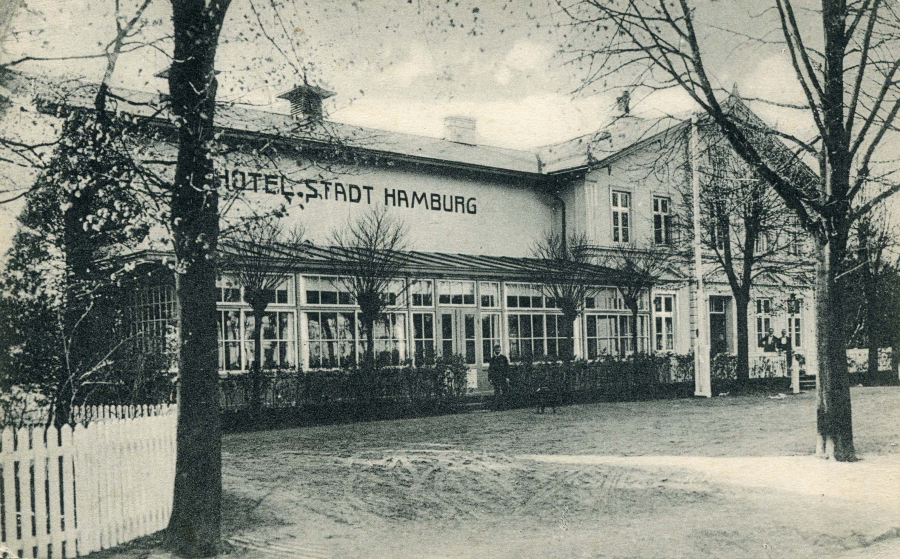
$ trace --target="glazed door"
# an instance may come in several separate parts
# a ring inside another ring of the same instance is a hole
[[[452,309],[441,312],[441,332],[442,354],[446,356],[455,354],[462,355],[468,368],[467,383],[468,387],[473,389],[478,387],[478,376],[476,362],[476,316],[475,309]]]
[[[715,358],[717,355],[728,352],[728,335],[727,312],[728,298],[720,296],[710,296],[710,303],[709,324],[710,344],[710,359]]]
[[[463,356],[467,365],[474,367],[476,363],[476,338],[475,315],[474,309],[454,309],[441,312],[442,354],[447,355],[457,354]]]

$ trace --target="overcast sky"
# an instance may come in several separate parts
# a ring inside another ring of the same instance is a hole
[[[288,103],[274,98],[300,80],[301,70],[309,81],[337,92],[326,107],[332,120],[440,138],[445,116],[457,114],[476,118],[482,143],[526,149],[598,130],[609,119],[617,93],[613,83],[573,95],[585,74],[559,51],[571,32],[553,0],[468,1],[384,0],[294,1],[275,15],[267,0],[234,0],[224,28],[216,66],[220,73],[220,98],[258,105],[268,110],[287,112]],[[800,94],[786,55],[778,47],[748,42],[723,28],[761,37],[773,28],[772,13],[764,10],[766,2],[739,0],[703,1],[701,28],[710,71],[722,88],[730,89],[735,82],[744,96],[796,102]],[[12,23],[13,34],[3,43],[6,60],[22,56],[67,56],[96,54],[114,35],[113,0],[31,0]],[[169,65],[170,42],[164,40],[120,58],[113,82],[119,86],[152,91],[166,91],[167,82],[152,76]],[[70,75],[98,82],[103,73],[103,59],[33,63],[16,66],[23,71],[63,76]],[[636,99],[633,111],[640,116],[682,112],[692,107],[686,96],[676,90]],[[169,0],[153,0],[139,41],[149,42],[171,33]],[[761,105],[753,107],[771,123],[802,132],[807,123],[787,113]],[[123,13],[127,18],[139,0],[123,0]],[[0,208],[7,217],[18,210]]]
[[[287,102],[273,98],[299,80],[295,68],[303,67],[309,80],[337,92],[328,109],[333,120],[440,137],[443,118],[451,113],[475,117],[484,143],[526,149],[596,130],[609,118],[615,91],[592,91],[571,95],[585,75],[558,52],[566,40],[565,20],[552,0],[469,2],[383,0],[295,1],[275,15],[267,0],[234,0],[224,30],[216,66],[221,72],[220,97],[269,106],[273,110],[286,110]],[[745,96],[795,100],[798,93],[787,58],[776,48],[750,45],[711,26],[728,28],[761,36],[772,23],[762,8],[766,3],[720,0],[704,6],[708,55],[713,74],[726,89],[736,82]],[[6,43],[9,58],[22,54],[59,56],[94,53],[113,36],[112,0],[32,0],[27,5],[39,15],[22,11],[13,28],[42,30],[31,35],[21,34]],[[154,48],[146,48],[120,59],[115,78],[117,84],[140,89],[166,89],[165,81],[151,77],[170,63],[167,57]],[[95,81],[102,77],[103,61],[71,60],[22,66],[29,71],[77,74]],[[640,114],[683,111],[691,107],[683,94],[674,91],[645,99],[634,108]],[[155,0],[147,12],[152,23],[144,28],[144,40],[169,34],[168,0]],[[256,7],[267,34],[272,35],[277,47],[262,34],[252,7]],[[161,50],[170,51],[169,42],[162,42]]]

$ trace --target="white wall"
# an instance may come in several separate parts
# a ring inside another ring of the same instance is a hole
[[[574,196],[583,198],[582,221],[578,222],[579,232],[585,232],[594,244],[604,246],[613,246],[611,203],[611,194],[613,190],[631,193],[631,241],[640,246],[647,246],[653,242],[652,200],[654,196],[664,196],[670,199],[673,215],[681,214],[681,194],[675,185],[684,180],[680,165],[683,161],[680,151],[672,147],[661,146],[659,142],[653,142],[623,156],[606,166],[589,171],[583,182],[573,184]],[[664,163],[662,157],[672,158],[670,162]]]
[[[229,182],[247,185],[242,199],[235,205],[230,218],[286,205],[288,221],[303,225],[309,239],[318,244],[327,244],[332,231],[373,207],[386,204],[391,212],[408,225],[410,250],[505,256],[530,256],[533,244],[548,230],[558,227],[558,203],[550,196],[542,192],[528,179],[492,177],[448,169],[439,172],[420,166],[349,166],[324,170],[307,165],[294,158],[283,157],[266,169],[258,169],[251,160],[228,162],[217,166],[220,173],[227,173]],[[269,176],[268,194],[264,177],[257,177],[257,191],[252,191],[251,172]],[[285,196],[281,194],[282,184],[287,193],[295,192],[302,195]]]

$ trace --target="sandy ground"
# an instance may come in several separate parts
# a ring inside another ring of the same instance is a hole
[[[856,442],[862,461],[847,465],[814,458],[814,403],[812,395],[776,399],[752,397],[584,405],[560,408],[557,414],[538,415],[524,410],[240,434],[226,437],[224,447],[226,504],[224,529],[232,545],[229,555],[251,559],[266,557],[496,557],[500,558],[663,557],[900,557],[900,388],[853,388]],[[107,556],[153,557],[165,555],[147,548]]]

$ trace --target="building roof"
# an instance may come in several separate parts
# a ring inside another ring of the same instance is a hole
[[[404,260],[401,275],[413,277],[424,277],[511,280],[534,281],[536,273],[553,267],[545,260],[524,257],[490,256],[453,253],[440,253],[416,251],[404,251],[399,254]],[[299,251],[302,262],[298,267],[298,271],[307,271],[315,273],[335,273],[341,269],[341,263],[345,257],[342,249],[331,246],[320,246],[307,243],[300,246],[281,245],[276,247],[271,247],[272,258],[296,258]],[[585,271],[596,276],[596,285],[614,285],[621,272],[608,267],[593,265],[584,265]],[[229,254],[228,243],[221,244],[221,253]]]
[[[538,148],[537,153],[542,163],[542,171],[547,174],[552,174],[585,168],[595,165],[603,165],[611,159],[632,147],[682,126],[690,120],[690,114],[647,118],[630,115],[622,115],[615,118],[601,130],[572,139]]]
[[[328,147],[349,148],[384,157],[443,166],[454,166],[487,172],[534,176],[551,175],[605,165],[637,146],[683,129],[694,116],[707,120],[705,113],[695,111],[649,118],[628,114],[617,116],[607,125],[593,133],[530,150],[513,149],[479,144],[474,145],[437,138],[382,130],[330,121],[314,122],[245,105],[220,102],[216,115],[216,125],[235,134],[263,135],[278,139]],[[65,106],[93,109],[97,85],[74,81],[63,87],[48,84],[45,80],[6,70],[0,73],[0,82],[10,89],[30,87],[39,92],[38,99],[52,107]],[[165,94],[118,89],[112,91],[117,97],[118,110],[167,121],[164,106]],[[725,103],[729,109],[737,107],[739,116],[755,124],[765,126],[734,90]],[[279,96],[288,99],[299,91],[314,91],[325,97],[332,93],[312,86],[302,86]],[[802,164],[797,172],[807,179],[814,177],[812,171]]]
[[[234,133],[259,134],[290,141],[326,146],[347,147],[387,157],[396,157],[439,165],[455,165],[486,171],[533,175],[541,173],[538,158],[534,152],[484,145],[470,145],[437,138],[388,131],[330,121],[315,123],[300,120],[290,115],[277,113],[239,104],[222,103],[217,107],[216,126]],[[96,85],[79,83],[63,89],[51,86],[39,87],[38,101],[49,107],[74,107],[93,110]],[[119,105],[117,110],[157,119],[164,123],[167,118],[163,111],[165,95],[132,90],[113,89],[112,93],[118,98],[110,106]]]

